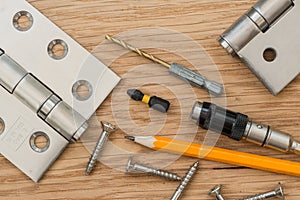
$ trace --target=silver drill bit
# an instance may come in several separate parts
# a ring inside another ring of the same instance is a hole
[[[86,168],[86,175],[89,175],[93,169],[96,163],[98,157],[100,153],[104,147],[110,134],[111,133],[116,130],[116,127],[113,125],[107,122],[102,121],[101,123],[103,129],[92,155],[91,156]]]
[[[209,195],[217,197],[216,198],[216,200],[225,200],[221,193],[222,186],[220,185],[215,186],[213,189],[210,190]]]
[[[271,198],[275,197],[283,199],[285,199],[285,195],[284,194],[283,189],[280,183],[279,184],[278,188],[275,189],[277,190],[267,192],[265,193],[260,194],[250,197],[242,199],[244,200],[262,200]]]
[[[132,163],[132,157],[130,157],[127,164],[126,169],[127,172],[135,171],[142,172],[157,176],[165,178],[172,181],[181,181],[182,179],[181,177],[176,174],[167,172],[165,171],[160,170],[151,168],[146,166],[141,165],[137,163]]]
[[[201,88],[205,88],[208,92],[216,96],[221,95],[223,92],[223,85],[214,81],[208,80],[207,78],[200,74],[198,74],[179,64],[175,63],[170,64],[167,62],[148,53],[129,44],[123,41],[109,35],[104,36],[108,40],[120,45],[121,46],[138,54],[141,56],[153,61],[164,66],[164,67],[168,68],[170,73],[182,79],[186,80],[193,85]]]
[[[196,172],[199,165],[199,162],[198,161],[194,163],[189,170],[186,175],[183,179],[178,187],[171,198],[171,200],[176,200],[180,199],[181,195],[182,195],[182,193],[185,189],[188,184],[189,183]]]

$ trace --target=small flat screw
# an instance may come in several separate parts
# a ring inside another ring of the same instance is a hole
[[[186,175],[183,179],[178,187],[171,198],[171,200],[176,200],[180,199],[181,196],[186,187],[189,183],[195,174],[199,165],[199,162],[198,161],[194,163],[188,171]]]
[[[176,174],[160,170],[152,168],[142,165],[141,165],[137,163],[133,163],[132,161],[132,157],[131,156],[128,160],[128,162],[126,168],[126,172],[129,172],[134,171],[147,173],[152,175],[162,177],[172,181],[181,181],[182,178]]]
[[[285,197],[281,183],[279,183],[279,185],[274,191],[270,191],[265,193],[263,193],[250,197],[242,199],[244,200],[260,200],[267,199],[275,197],[280,198],[284,200],[285,198]]]
[[[110,134],[116,130],[116,127],[113,125],[107,122],[102,121],[101,123],[103,129],[92,155],[91,156],[86,168],[86,173],[84,174],[88,175],[91,173],[96,163],[98,157],[100,153],[104,147]]]
[[[217,197],[216,198],[216,200],[225,200],[221,193],[222,186],[220,185],[218,185],[216,186],[210,190],[209,195]]]

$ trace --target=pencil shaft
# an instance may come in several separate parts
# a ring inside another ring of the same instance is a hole
[[[208,160],[220,162],[257,169],[285,174],[289,175],[300,176],[300,163],[284,160],[253,154],[224,149],[215,147],[210,147],[198,144],[190,143],[156,136],[151,139],[153,142],[153,149],[158,150],[179,154],[192,157],[200,158]],[[139,139],[135,141],[139,143]],[[145,145],[149,147],[149,145]]]

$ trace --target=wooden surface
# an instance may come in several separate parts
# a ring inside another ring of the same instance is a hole
[[[128,30],[154,27],[158,27],[172,30],[185,34],[201,45],[216,64],[221,74],[226,90],[227,107],[233,110],[246,113],[254,120],[267,123],[278,129],[292,134],[296,139],[300,140],[299,128],[300,110],[300,79],[298,78],[276,97],[272,96],[262,84],[239,59],[230,57],[215,39],[253,4],[255,0],[164,0],[143,1],[131,0],[124,1],[118,0],[29,0],[33,5],[87,49],[92,52],[104,39],[105,34],[118,34]],[[99,163],[96,167],[93,174],[88,177],[84,175],[85,167],[90,155],[81,141],[70,145],[39,183],[34,183],[4,158],[0,156],[0,199],[146,199],[169,199],[177,186],[178,182],[171,182],[155,177],[144,175],[131,175]],[[210,188],[217,184],[224,184],[223,192],[226,199],[236,199],[275,188],[278,181],[283,183],[286,195],[288,200],[297,200],[300,196],[299,185],[299,178],[208,161],[201,161],[201,166],[190,186],[182,198],[187,200],[198,199],[214,199],[207,195]],[[254,145],[244,142],[236,142],[222,136],[216,146],[296,161],[299,161],[299,157],[291,154],[284,154],[274,151],[260,148]],[[170,134],[177,131],[180,118],[180,106],[173,94],[160,86],[143,87],[146,92],[166,97],[171,100],[173,106],[168,115],[168,123],[161,132]],[[131,53],[112,63],[110,68],[121,76],[137,65],[152,63]],[[131,116],[141,127],[149,122],[148,108],[141,104],[130,101]],[[125,133],[119,129],[111,138],[111,142],[133,152],[139,152],[148,151],[137,145],[123,139]],[[164,169],[183,175],[195,159],[184,157],[180,157]],[[111,95],[97,111],[98,120],[115,122],[111,109]],[[173,53],[151,49],[151,52],[156,54],[167,60],[174,59],[180,63],[186,63],[185,59],[176,57]],[[198,99],[202,101],[211,101],[210,97],[204,90],[197,90]],[[198,135],[206,133],[199,129]],[[126,101],[123,106],[128,106]]]

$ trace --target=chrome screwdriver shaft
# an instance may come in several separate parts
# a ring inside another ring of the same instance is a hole
[[[217,96],[222,94],[223,92],[223,85],[214,81],[209,80],[205,77],[202,75],[198,74],[191,70],[179,64],[175,63],[171,64],[146,52],[131,45],[123,41],[109,35],[104,36],[106,39],[115,43],[119,45],[140,55],[141,56],[153,61],[154,62],[160,64],[169,69],[169,72],[173,75],[187,81],[191,84],[200,88],[205,88],[209,93],[214,95]]]

